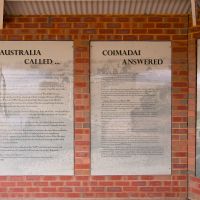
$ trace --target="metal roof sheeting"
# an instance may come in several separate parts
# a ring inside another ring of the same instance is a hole
[[[5,13],[9,15],[59,15],[82,14],[185,14],[189,13],[191,9],[190,0],[56,0],[5,0]]]

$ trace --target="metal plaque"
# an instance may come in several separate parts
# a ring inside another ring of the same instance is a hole
[[[69,41],[2,41],[0,43],[0,175],[73,175],[74,171],[73,123],[73,43]]]
[[[99,41],[97,42],[91,42],[91,131],[91,171],[92,175],[150,175],[171,174],[171,42],[115,41]]]

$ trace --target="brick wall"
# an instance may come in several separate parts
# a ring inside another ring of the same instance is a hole
[[[187,113],[188,77],[188,61],[187,57],[188,47],[188,15],[167,16],[161,15],[116,16],[85,16],[39,16],[5,17],[4,29],[0,31],[0,40],[74,40],[75,63],[74,67],[75,75],[74,89],[75,113],[75,176],[0,176],[0,199],[10,197],[15,198],[30,197],[34,198],[38,197],[61,198],[97,198],[142,199],[183,199],[187,199],[187,172],[188,168],[187,149],[188,142],[187,141],[187,121],[188,117]],[[89,41],[93,40],[128,40],[143,41],[147,40],[154,41],[161,40],[172,41],[172,175],[156,176],[90,176],[90,103],[89,80]],[[190,128],[192,138],[194,134],[194,128]],[[194,99],[191,99],[191,107],[194,103]],[[193,112],[189,113],[189,117],[193,116]],[[194,87],[190,85],[193,93]],[[195,161],[189,159],[190,163]],[[194,70],[189,73],[194,73]]]

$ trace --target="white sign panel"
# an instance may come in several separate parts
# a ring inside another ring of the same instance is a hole
[[[196,132],[196,175],[199,176],[200,176],[200,40],[197,40],[197,115]]]
[[[0,44],[0,175],[73,175],[74,164],[73,129],[73,43],[69,41],[18,41],[1,41]]]
[[[91,42],[91,146],[91,171],[92,175],[140,175],[171,174],[171,42],[151,42],[117,41],[107,41],[105,42]]]

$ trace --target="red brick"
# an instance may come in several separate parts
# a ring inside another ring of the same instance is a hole
[[[70,187],[59,187],[58,190],[58,192],[67,192],[65,193],[69,192],[73,192],[72,188]]]
[[[112,180],[122,180],[123,177],[121,176],[115,175],[109,176],[109,179]]]
[[[66,182],[65,185],[68,186],[80,186],[80,182],[76,181],[71,181],[73,182]]]
[[[107,23],[107,28],[121,28],[121,23]]]
[[[0,184],[2,180],[3,181],[7,181],[8,179],[8,177],[6,176],[0,176]]]
[[[13,193],[12,192],[16,193],[20,192],[20,193],[24,192],[25,189],[23,188],[11,188],[7,191],[9,192]]]
[[[187,87],[188,85],[188,83],[186,82],[174,82],[173,85],[173,87]]]
[[[114,32],[114,30],[112,29],[100,29],[99,32],[101,34],[113,34]]]
[[[83,21],[86,22],[96,22],[97,20],[97,18],[95,17],[90,17],[92,16],[88,17],[84,17]]]
[[[48,18],[46,17],[34,17],[33,20],[33,22],[47,22],[48,20]]]
[[[160,181],[150,181],[149,184],[151,186],[161,186],[162,184],[162,182]]]
[[[97,30],[95,29],[84,29],[83,32],[83,34],[96,34],[97,32]]]
[[[100,181],[99,184],[101,186],[113,186],[114,183],[111,181]]]
[[[151,192],[153,193],[148,193],[147,196],[153,198],[154,197],[158,197],[162,196],[162,193],[158,192],[160,193]]]
[[[122,190],[122,188],[120,187],[107,187],[107,191],[110,192],[121,192]]]
[[[18,40],[23,40],[23,36],[19,35],[13,35],[15,34],[11,35],[8,35],[8,40],[12,40],[10,41],[15,40],[13,41],[17,40],[20,41]]]
[[[91,190],[91,192],[105,192],[105,187],[92,187]]]
[[[29,187],[32,186],[33,183],[31,182],[17,182],[17,186],[25,187]]]
[[[130,184],[133,186],[146,186],[147,182],[145,181],[135,181]]]
[[[143,176],[142,175],[141,180],[153,180],[155,178],[152,176]]]
[[[158,28],[171,28],[171,23],[157,23],[156,26]]]
[[[70,198],[78,198],[82,195],[79,193],[67,193],[66,196]]]
[[[81,21],[81,17],[67,17],[66,20],[68,22],[80,22]]]
[[[110,40],[121,41],[122,39],[122,35],[108,35],[106,38],[106,40]],[[127,34],[125,32],[127,31],[125,30],[124,29],[124,34]],[[116,32],[117,32],[117,30],[115,30]],[[116,34],[117,34],[117,33],[116,33]]]
[[[157,40],[165,41],[169,41],[171,38],[171,36],[167,35],[160,35],[156,36]]]
[[[92,180],[105,180],[105,177],[103,176],[92,176],[92,178],[91,176]]]
[[[55,187],[47,187],[45,188],[41,188],[41,191],[44,192],[56,192],[57,191]]]
[[[117,29],[116,32],[116,34],[129,34],[130,32],[130,30],[128,29]]]
[[[173,35],[172,39],[175,40],[187,40],[187,35]]]
[[[118,17],[120,18],[116,18],[115,21],[118,22],[129,22],[130,21],[130,17]]]
[[[123,191],[130,192],[135,192],[139,189],[136,187],[123,187]]]
[[[72,35],[76,34],[80,34],[80,29],[69,29],[69,34],[73,34]]]
[[[60,181],[58,182],[50,182],[50,186],[63,186],[64,184],[65,183]]]
[[[48,182],[34,182],[33,185],[36,186],[48,186]]]
[[[75,167],[77,169],[87,169],[91,166],[88,164],[76,164]]]
[[[27,22],[32,22],[33,18],[26,16],[28,17],[20,17],[15,20],[18,22],[24,22],[22,23]]]
[[[39,28],[39,24],[37,23],[25,23],[24,26],[24,28]]]
[[[16,186],[16,182],[0,182],[0,187],[11,187]]]
[[[154,36],[152,35],[139,35],[139,39],[142,40],[153,40],[154,38]]]
[[[31,40],[39,40],[40,37],[37,35],[24,35],[23,39],[26,40],[30,41]]]
[[[44,176],[43,179],[45,181],[53,181],[57,179],[55,176]]]
[[[72,26],[72,24],[70,23],[57,23],[56,26],[58,28],[71,28]]]
[[[62,16],[56,17],[58,16],[53,16],[52,18],[51,16],[51,21],[54,22],[65,22],[66,21],[65,17],[60,17]]]
[[[139,28],[137,29],[133,29],[132,32],[133,34],[143,34],[147,33],[147,30],[149,29],[143,28]],[[139,36],[140,36],[141,35],[139,35]]]
[[[129,186],[130,184],[130,182],[126,181],[116,181],[115,184],[117,186]]]
[[[113,22],[114,20],[114,18],[112,17],[100,17],[99,21],[102,22]]]
[[[123,198],[129,197],[129,194],[127,193],[116,193],[116,197]]]
[[[10,35],[14,34],[14,29],[3,29],[2,32],[2,34],[10,34]]]
[[[33,197],[40,198],[46,198],[50,195],[47,193],[37,193],[33,195],[35,196]]]
[[[143,28],[154,28],[155,26],[155,24],[153,23],[144,23],[140,26]]]
[[[87,83],[83,82],[78,82],[80,83],[75,83],[75,87],[79,87],[83,88],[87,86]]]
[[[156,191],[161,192],[170,192],[171,188],[169,187],[158,187],[157,186]]]
[[[41,177],[39,176],[26,176],[26,180],[33,181],[37,181],[41,180]]]
[[[154,28],[152,29],[148,29],[148,33],[151,34],[162,34],[163,33],[163,29]],[[158,36],[157,35],[157,37],[158,37]]]
[[[75,192],[83,193],[88,192],[89,192],[89,187],[75,187]]]
[[[87,23],[83,23],[79,22],[81,23],[74,23],[74,28],[87,28],[88,26],[88,24]]]
[[[0,193],[8,193],[7,192],[7,188],[0,188]],[[1,194],[0,195],[1,197]]]
[[[163,21],[163,17],[159,16],[149,16],[148,19],[149,22],[162,22]]]
[[[77,58],[75,61],[78,63],[88,63],[89,62],[88,58]]]
[[[138,40],[138,36],[136,35],[125,35],[124,37],[123,35],[123,40]]]
[[[183,23],[174,23],[173,26],[175,28],[182,28],[187,27],[187,24]]]
[[[152,187],[141,187],[139,190],[142,192],[153,192],[154,190],[154,188]]]
[[[132,18],[133,22],[146,22],[147,20],[147,18],[143,16],[139,17],[135,17],[135,16]]]
[[[167,22],[179,22],[180,20],[180,18],[178,17],[170,17],[172,16],[168,17],[164,20]]]

